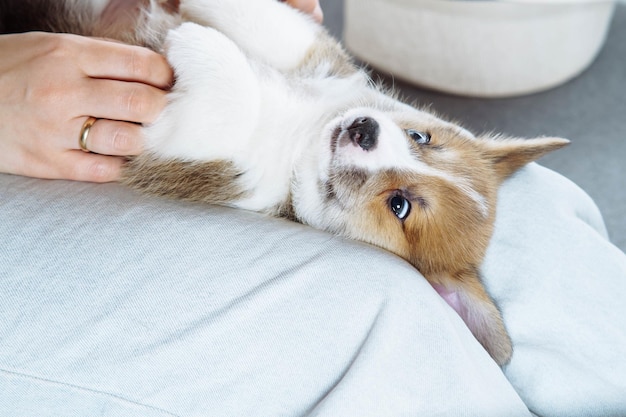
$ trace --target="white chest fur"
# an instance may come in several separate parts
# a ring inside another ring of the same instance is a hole
[[[168,59],[176,71],[177,78],[167,109],[156,123],[145,129],[148,140],[148,150],[159,158],[183,161],[231,161],[241,173],[239,184],[246,192],[245,197],[231,201],[232,205],[240,208],[273,213],[289,199],[294,179],[294,170],[306,154],[307,165],[311,165],[326,145],[322,133],[326,123],[354,101],[355,84],[363,85],[367,80],[360,72],[349,78],[328,77],[323,64],[308,73],[296,71],[286,73],[248,56],[230,39],[217,30],[188,23],[170,32],[166,45]],[[316,182],[316,170],[304,168],[296,180]]]

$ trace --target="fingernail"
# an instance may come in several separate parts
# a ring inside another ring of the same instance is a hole
[[[320,23],[323,21],[323,12],[320,5],[318,4],[314,10],[313,13],[314,18]]]

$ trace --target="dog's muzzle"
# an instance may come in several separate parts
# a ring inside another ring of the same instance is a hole
[[[370,117],[359,117],[349,126],[347,130],[350,140],[364,150],[369,151],[375,148],[377,144],[380,128],[378,122],[374,119]]]

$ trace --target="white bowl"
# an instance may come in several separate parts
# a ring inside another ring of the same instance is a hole
[[[425,87],[461,95],[488,97],[512,96],[537,92],[562,84],[579,74],[591,64],[604,43],[615,5],[613,0],[581,0],[563,1],[547,0],[538,2],[419,0],[345,0],[344,40],[347,47],[358,58],[396,77]]]

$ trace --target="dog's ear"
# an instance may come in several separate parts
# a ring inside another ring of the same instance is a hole
[[[568,144],[569,140],[561,138],[547,137],[531,139],[517,139],[493,137],[480,137],[479,141],[481,145],[484,156],[493,163],[497,174],[500,180],[504,180],[520,168],[529,163],[552,151],[556,150]]]
[[[486,292],[475,269],[473,268],[451,274],[443,273],[429,279],[430,283],[440,295],[461,317],[476,338],[483,346],[495,361],[501,366],[509,362],[512,354],[512,343],[505,328],[501,314],[495,304]]]

